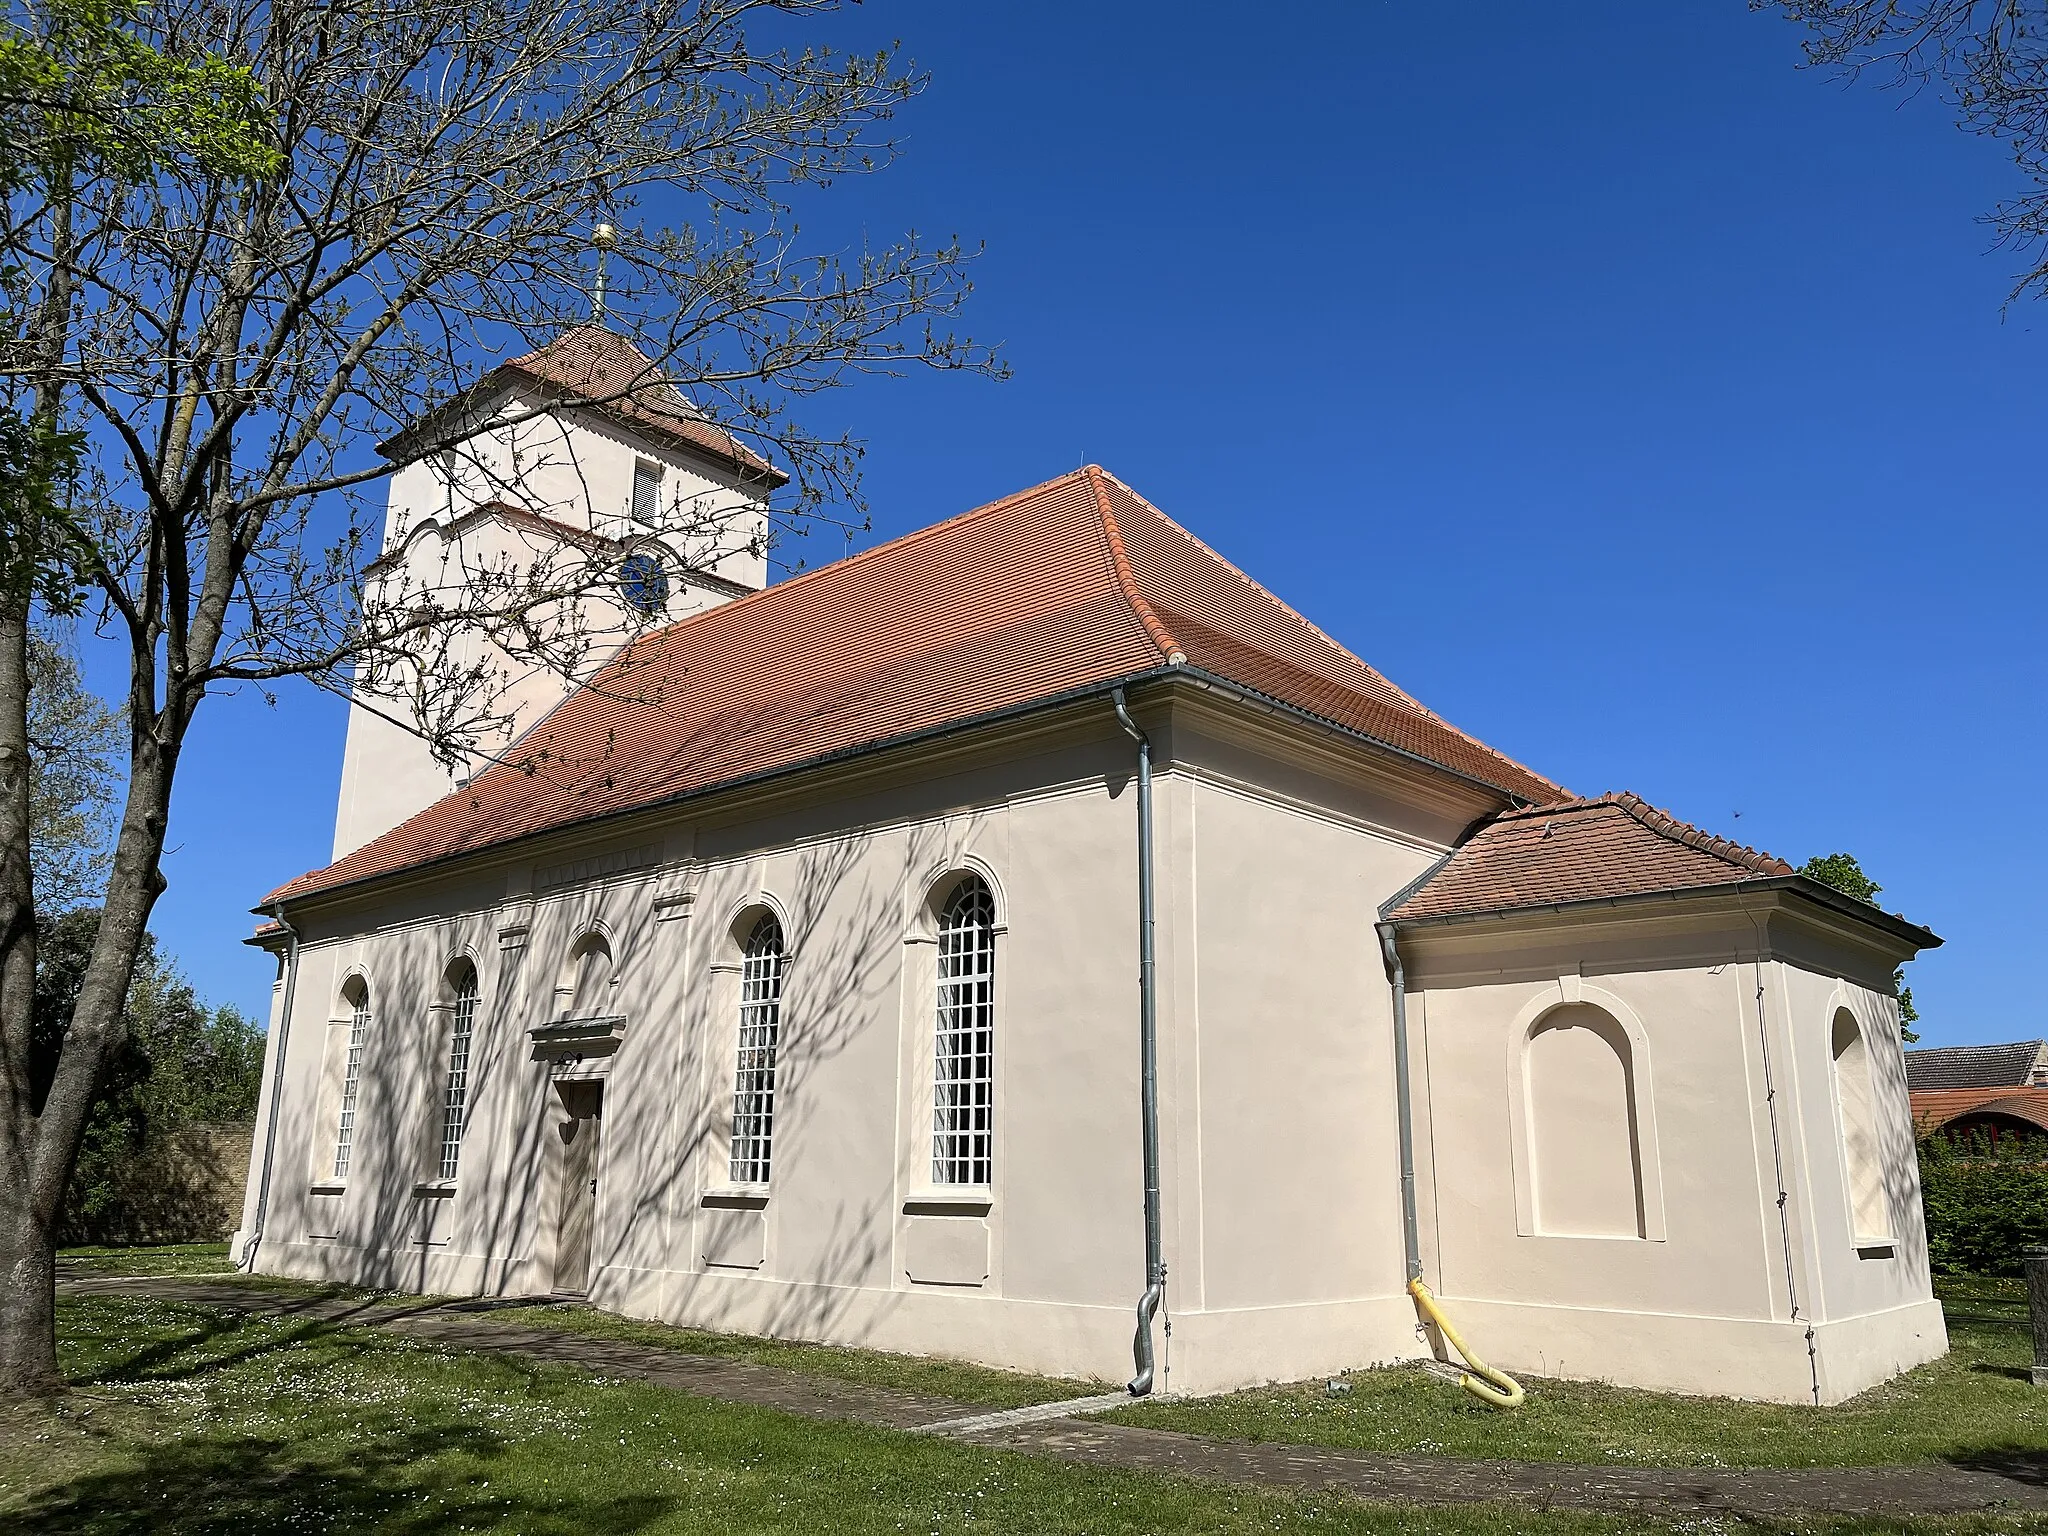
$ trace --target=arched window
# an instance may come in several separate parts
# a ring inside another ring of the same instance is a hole
[[[1845,1008],[1835,1012],[1832,1031],[1833,1074],[1854,1238],[1888,1239],[1892,1232],[1884,1185],[1876,1100],[1868,1047],[1854,1014]]]
[[[344,987],[343,998],[352,1013],[345,1058],[333,1163],[333,1177],[339,1181],[349,1175],[358,1109],[361,1069],[371,1018],[371,1001],[367,982],[356,976]]]
[[[561,1003],[561,1016],[565,1018],[592,1018],[602,1016],[610,1005],[613,958],[610,946],[603,932],[592,931],[583,935],[572,948],[556,990]]]
[[[763,913],[754,923],[744,946],[729,1172],[731,1182],[740,1186],[769,1183],[774,1122],[776,1062],[786,949],[781,925],[772,913]]]
[[[439,1178],[453,1181],[458,1174],[461,1141],[466,1121],[470,1056],[479,992],[478,976],[473,964],[459,961],[452,978],[454,1005],[441,1127]]]
[[[1547,1235],[1645,1237],[1642,1163],[1636,1118],[1633,1050],[1627,1031],[1603,1009],[1588,1003],[1565,1005],[1544,1014],[1528,1038],[1526,1061],[1527,1116],[1534,1173],[1534,1214],[1537,1232]]]
[[[934,1062],[933,1183],[940,1185],[988,1186],[993,1182],[993,1037],[994,1029],[995,905],[988,887],[978,876],[968,876],[955,888],[942,909],[938,930],[936,1021]]]

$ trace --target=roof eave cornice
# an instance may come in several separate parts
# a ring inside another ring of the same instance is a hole
[[[1118,687],[1131,688],[1169,674],[1173,668],[1148,669],[938,727],[836,750],[794,763],[540,829],[501,842],[465,849],[291,896],[272,895],[250,912],[271,916],[281,905],[298,910],[336,898],[356,896],[383,886],[396,885],[476,859],[500,857],[523,844],[578,829],[592,829],[634,817],[657,814],[725,794],[761,787],[842,764],[1049,712],[1092,697],[1105,696]]]
[[[1638,909],[1689,901],[1722,901],[1754,895],[1797,897],[1906,944],[1916,951],[1940,947],[1944,941],[1929,929],[1861,901],[1809,877],[1795,874],[1746,877],[1669,889],[1409,917],[1382,917],[1385,924],[1404,934],[1490,923],[1505,923],[1548,916],[1591,916],[1605,910]]]
[[[442,440],[435,430],[452,415],[475,416],[489,401],[522,387],[542,397],[544,404],[535,414],[545,415],[562,410],[586,410],[625,430],[658,441],[682,453],[709,461],[737,475],[742,484],[763,484],[772,490],[789,482],[789,473],[766,461],[726,453],[616,408],[611,402],[591,398],[570,387],[509,361],[496,367],[375,446],[379,454],[392,463],[404,463],[418,456],[423,440],[429,444]],[[727,430],[706,417],[705,424],[723,432]]]
[[[1158,682],[1179,681],[1311,727],[1427,770],[1512,805],[1529,803],[1518,794],[1195,667],[1182,663],[1162,665],[1092,683],[1041,699],[921,731],[842,749],[796,763],[535,831],[500,843],[483,845],[287,897],[271,897],[250,911],[270,915],[278,899],[297,910],[335,898],[350,897],[457,866],[466,860],[499,856],[529,840],[555,835],[572,828],[595,828],[630,817],[659,813],[718,795],[753,788],[890,751],[900,750],[1065,707],[1082,700]]]

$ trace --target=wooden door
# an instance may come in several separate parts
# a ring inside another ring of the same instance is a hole
[[[561,1144],[561,1168],[553,1290],[558,1294],[583,1295],[588,1291],[597,1184],[603,1085],[595,1083],[559,1085],[567,1117],[558,1126]]]

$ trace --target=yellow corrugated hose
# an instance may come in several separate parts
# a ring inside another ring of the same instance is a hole
[[[1469,1347],[1442,1311],[1424,1281],[1418,1277],[1409,1282],[1407,1289],[1417,1305],[1461,1356],[1470,1370],[1459,1378],[1460,1386],[1477,1398],[1497,1408],[1512,1409],[1524,1401],[1524,1390],[1516,1380],[1507,1374],[1484,1363]]]

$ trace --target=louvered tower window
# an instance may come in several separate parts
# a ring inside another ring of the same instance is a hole
[[[993,1070],[995,909],[992,895],[983,880],[970,876],[957,887],[945,905],[939,926],[934,1096],[933,1179],[937,1185],[987,1186],[992,1183],[993,1143]]]
[[[371,1018],[368,988],[359,984],[352,1000],[353,1011],[346,1053],[332,1175],[336,1179],[345,1179],[349,1173],[357,1114],[362,1062]]]
[[[730,1181],[738,1186],[769,1183],[774,1123],[776,1058],[785,957],[784,937],[777,918],[765,913],[755,924],[745,944],[729,1166]]]
[[[663,474],[660,464],[636,459],[632,492],[632,516],[639,523],[649,526],[657,525],[661,519],[660,496]]]
[[[439,1178],[453,1181],[458,1175],[460,1149],[467,1112],[467,1082],[479,991],[477,973],[473,967],[464,966],[457,985],[442,1118]]]

